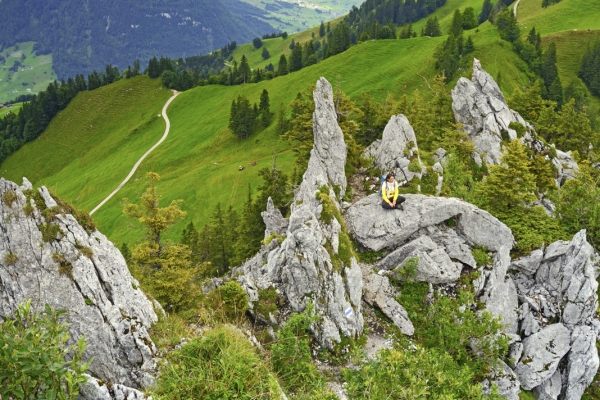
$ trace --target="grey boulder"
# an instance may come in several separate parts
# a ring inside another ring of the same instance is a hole
[[[530,390],[538,386],[552,377],[556,370],[561,359],[570,349],[570,332],[562,323],[556,323],[548,326],[523,340],[523,354],[521,359],[515,368],[515,372],[518,377],[522,387],[526,390]]]
[[[414,334],[414,327],[406,311],[394,298],[396,294],[387,277],[376,274],[372,274],[364,278],[363,287],[364,291],[363,298],[370,306],[376,306],[399,327],[402,333],[410,336]]]

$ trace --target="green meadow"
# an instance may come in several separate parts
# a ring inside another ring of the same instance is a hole
[[[5,60],[0,63],[0,103],[10,101],[23,94],[35,94],[47,88],[48,84],[56,79],[56,75],[52,69],[52,55],[39,55],[34,54],[33,49],[34,42],[23,42],[11,47],[4,48],[0,53]],[[23,65],[15,72],[10,70],[18,60]]]
[[[22,106],[22,103],[15,103],[10,107],[6,107],[0,108],[0,118],[1,118],[10,112],[16,113],[17,115]]]
[[[209,221],[216,204],[240,210],[247,199],[248,186],[255,190],[261,182],[257,170],[271,165],[275,154],[279,168],[292,174],[294,158],[292,144],[281,140],[275,132],[275,123],[239,142],[227,127],[232,100],[242,94],[257,103],[263,88],[269,91],[272,112],[277,113],[282,104],[286,107],[298,93],[322,76],[356,100],[367,90],[380,102],[390,93],[398,99],[418,89],[426,99],[431,95],[430,82],[436,74],[433,56],[436,47],[446,39],[442,37],[420,37],[404,40],[386,40],[362,42],[343,53],[291,74],[255,84],[198,87],[180,94],[167,111],[172,124],[169,136],[143,163],[133,179],[93,216],[100,230],[116,243],[137,241],[142,231],[132,229],[134,222],[122,215],[122,198],[137,199],[145,187],[144,174],[149,171],[158,172],[162,178],[158,186],[165,204],[174,199],[183,199],[182,208],[189,213],[170,233],[171,238],[178,238],[183,227],[192,220],[198,227]],[[61,197],[83,210],[90,211],[122,181],[138,158],[162,136],[165,128],[164,120],[158,117],[164,104],[172,94],[160,86],[160,81],[142,76],[78,95],[70,105],[55,118],[42,136],[7,159],[2,166],[3,176],[18,182],[25,175],[37,186],[44,184]],[[509,98],[515,89],[528,86],[534,77],[513,51],[510,43],[500,40],[496,29],[487,23],[467,33],[473,38],[476,49],[472,56],[481,60],[483,66],[495,79]],[[290,39],[309,40],[313,35],[308,31],[290,37],[264,40],[272,54],[289,52]],[[234,55],[238,59],[246,53],[253,68],[264,64],[259,52],[250,45],[239,46]],[[450,7],[439,9],[437,14],[446,25],[455,7],[477,6],[473,0],[449,0]],[[576,73],[572,56],[562,57],[559,45],[559,69],[567,83]],[[459,75],[470,77],[470,60]],[[454,85],[458,77],[447,86],[449,91]]]

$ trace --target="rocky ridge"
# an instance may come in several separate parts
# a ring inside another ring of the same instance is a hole
[[[315,109],[313,116],[314,146],[301,184],[294,197],[288,222],[284,219],[276,208],[269,206],[263,216],[267,227],[266,238],[272,233],[280,234],[263,246],[258,254],[233,273],[247,292],[251,309],[255,312],[253,305],[259,299],[260,291],[274,287],[285,299],[291,312],[303,312],[309,303],[313,303],[316,314],[322,319],[311,328],[319,344],[330,349],[342,339],[340,335],[355,336],[363,333],[362,298],[362,272],[355,258],[347,252],[351,251],[340,212],[339,201],[344,195],[346,189],[345,166],[347,151],[342,132],[337,122],[331,85],[322,77],[317,83],[314,93]],[[280,323],[275,315],[263,316],[256,316],[272,323]]]
[[[573,178],[578,166],[571,156],[570,152],[563,152],[548,145],[537,139],[534,127],[523,119],[519,113],[509,108],[503,94],[494,80],[482,67],[479,60],[473,59],[473,72],[471,80],[461,77],[452,91],[452,106],[456,122],[461,124],[469,139],[473,141],[476,151],[473,155],[474,160],[481,165],[481,157],[488,164],[500,164],[503,150],[502,140],[513,140],[519,135],[515,129],[511,128],[511,124],[518,124],[525,128],[525,132],[520,139],[524,144],[549,158],[548,154],[557,153],[551,160],[558,172],[557,185],[562,185],[566,179]]]
[[[60,204],[49,193],[44,186],[36,192],[25,178],[22,186],[0,178],[0,212],[2,216],[0,235],[0,315],[11,315],[19,304],[28,299],[33,299],[32,304],[36,310],[42,310],[46,302],[54,308],[66,310],[71,340],[75,341],[85,335],[87,345],[84,354],[84,360],[93,359],[88,372],[101,380],[128,387],[144,388],[153,385],[157,350],[147,331],[157,318],[152,304],[140,289],[137,281],[130,275],[125,261],[120,253],[106,237],[94,229],[86,225],[87,230]]]

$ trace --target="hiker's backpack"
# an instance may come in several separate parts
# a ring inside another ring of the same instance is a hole
[[[379,187],[378,194],[381,198],[382,195],[382,190],[384,183],[385,185],[386,179],[386,175],[381,175],[380,179],[380,183]]]

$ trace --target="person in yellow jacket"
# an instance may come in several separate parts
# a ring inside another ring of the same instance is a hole
[[[387,174],[385,182],[382,185],[381,191],[382,193],[382,207],[385,209],[398,209],[403,210],[402,203],[406,200],[404,197],[400,196],[398,190],[399,186],[392,173]]]

